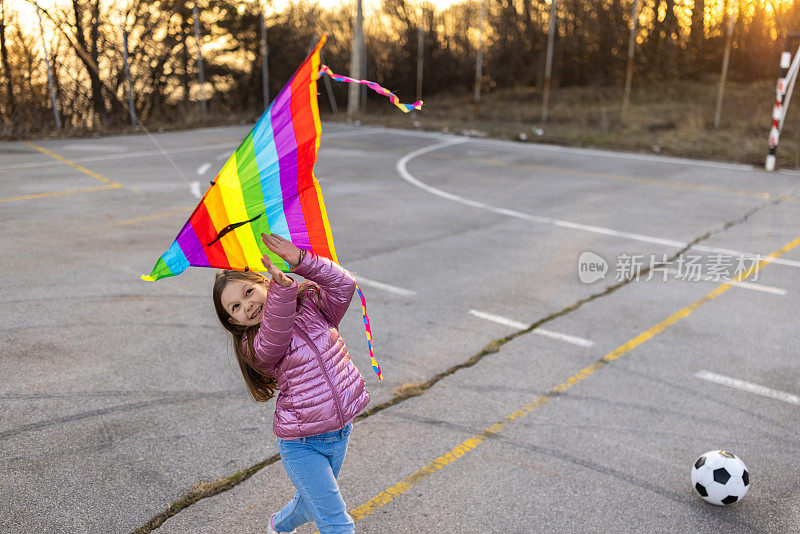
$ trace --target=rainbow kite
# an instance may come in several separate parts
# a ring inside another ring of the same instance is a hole
[[[421,101],[412,105],[400,104],[396,96],[378,84],[334,75],[327,66],[320,65],[320,51],[327,38],[324,34],[320,41],[261,117],[247,136],[224,165],[172,244],[157,262],[151,273],[141,279],[152,281],[180,274],[190,266],[243,270],[263,271],[262,256],[268,254],[273,263],[284,272],[292,271],[282,259],[267,248],[260,238],[260,233],[273,233],[281,236],[297,246],[328,258],[338,263],[321,189],[313,171],[320,143],[321,126],[317,101],[317,78],[326,73],[335,80],[365,84],[377,92],[388,96],[392,102],[405,112],[422,107]],[[357,286],[361,302],[368,347],[373,368],[381,381],[381,371],[373,355],[371,331],[362,290]]]

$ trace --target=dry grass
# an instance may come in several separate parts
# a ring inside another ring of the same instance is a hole
[[[502,89],[485,93],[479,107],[473,103],[471,93],[463,92],[426,98],[423,110],[408,115],[401,113],[378,96],[371,97],[368,112],[356,116],[362,123],[402,128],[450,132],[518,140],[523,133],[525,141],[665,154],[686,157],[741,162],[762,166],[768,149],[767,141],[774,98],[774,80],[752,83],[729,83],[726,88],[720,128],[712,128],[717,89],[716,82],[691,82],[673,81],[645,87],[634,87],[629,118],[624,124],[621,118],[622,87],[583,87],[555,88],[551,92],[548,122],[541,122],[541,91],[530,88]],[[210,114],[205,118],[190,114],[177,122],[152,122],[147,126],[151,132],[201,127],[252,123],[257,117],[256,112]],[[778,167],[800,167],[799,95],[790,107],[778,150]],[[0,140],[40,137],[63,138],[138,133],[128,125],[88,130],[33,132],[18,131],[13,134],[0,127]],[[324,120],[346,121],[347,115],[326,113],[327,99],[324,95],[319,101]]]
[[[394,389],[393,394],[398,398],[403,399],[423,394],[430,386],[426,383],[408,383]]]
[[[145,134],[145,130],[141,125],[134,127],[129,124],[120,124],[102,125],[89,129],[66,126],[61,130],[56,130],[52,120],[52,116],[48,116],[46,120],[36,123],[18,125],[13,127],[7,123],[0,124],[0,141],[12,141],[28,139],[47,139],[92,138],[117,135]],[[157,133],[209,127],[239,125],[243,126],[254,123],[260,115],[256,111],[217,113],[210,110],[206,117],[202,117],[198,111],[193,111],[182,116],[176,115],[173,120],[155,120],[147,121],[146,128],[150,133]]]
[[[362,123],[404,128],[463,133],[519,140],[522,133],[528,142],[539,142],[646,152],[705,159],[733,161],[762,165],[768,149],[767,141],[774,98],[774,82],[764,81],[756,83],[729,83],[726,88],[720,128],[712,128],[717,87],[715,83],[691,82],[669,82],[646,88],[634,88],[628,121],[621,121],[622,88],[592,87],[556,88],[551,92],[548,122],[541,122],[541,92],[536,89],[526,88],[497,90],[485,95],[479,107],[472,103],[471,94],[427,98],[422,111],[409,116],[400,113],[393,107],[370,102],[369,112],[356,116]],[[800,129],[796,128],[799,103],[790,106],[778,151],[778,166],[800,167]],[[344,114],[328,114],[326,118],[344,120]],[[541,136],[535,133],[541,127]]]

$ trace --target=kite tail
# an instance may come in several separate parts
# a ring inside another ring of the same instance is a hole
[[[362,308],[362,314],[364,322],[368,348],[373,369],[377,374],[379,381],[382,380],[381,370],[374,357],[372,347],[372,338],[370,325],[366,309],[366,302],[360,287],[356,284],[356,289],[361,300]]]
[[[356,83],[366,85],[377,93],[387,96],[392,103],[404,112],[408,112],[421,109],[423,103],[422,99],[412,104],[406,104],[400,103],[399,98],[394,94],[385,88],[374,82],[366,80],[359,80],[352,78],[335,74],[330,69],[327,65],[320,65],[319,74],[328,74],[334,81],[352,83]]]

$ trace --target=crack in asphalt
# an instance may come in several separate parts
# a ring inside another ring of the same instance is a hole
[[[393,398],[363,412],[354,419],[353,423],[363,420],[406,400],[423,394],[441,380],[461,370],[475,365],[486,356],[498,352],[502,346],[516,338],[529,333],[541,326],[580,308],[585,304],[610,294],[636,280],[630,277],[567,306],[536,321],[526,328],[489,342],[481,351],[461,363],[454,365],[424,382],[406,384],[395,389]],[[210,481],[196,482],[188,493],[151,518],[148,522],[132,532],[132,534],[146,534],[158,528],[169,519],[200,500],[225,492],[251,477],[260,470],[280,460],[280,454],[274,454],[263,461],[233,474]],[[666,262],[660,262],[650,266],[643,267],[638,274],[646,274],[651,268],[668,264],[689,250],[695,245],[746,221],[753,215],[759,211],[793,198],[793,192],[760,203],[739,217],[729,221],[695,238],[668,258]],[[543,396],[554,397],[561,395],[556,391],[549,391]],[[602,361],[603,366],[610,362]]]
[[[234,397],[241,392],[233,390],[226,392],[218,392],[183,394],[170,397],[137,402],[91,410],[20,426],[0,432],[0,440],[16,437],[23,433],[39,430],[54,425],[78,421],[103,415],[123,413],[158,406],[163,406],[173,404],[182,404],[199,400],[214,398]]]

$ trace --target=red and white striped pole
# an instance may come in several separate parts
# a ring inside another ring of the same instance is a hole
[[[800,59],[800,49],[795,55],[794,62],[790,51],[790,39],[787,38],[784,51],[782,52],[780,61],[781,75],[777,81],[775,102],[773,110],[772,121],[768,139],[769,151],[765,163],[765,169],[768,171],[774,171],[776,160],[776,152],[785,116],[786,109],[797,74],[798,66],[798,59]],[[789,90],[789,96],[784,103],[784,98]]]

